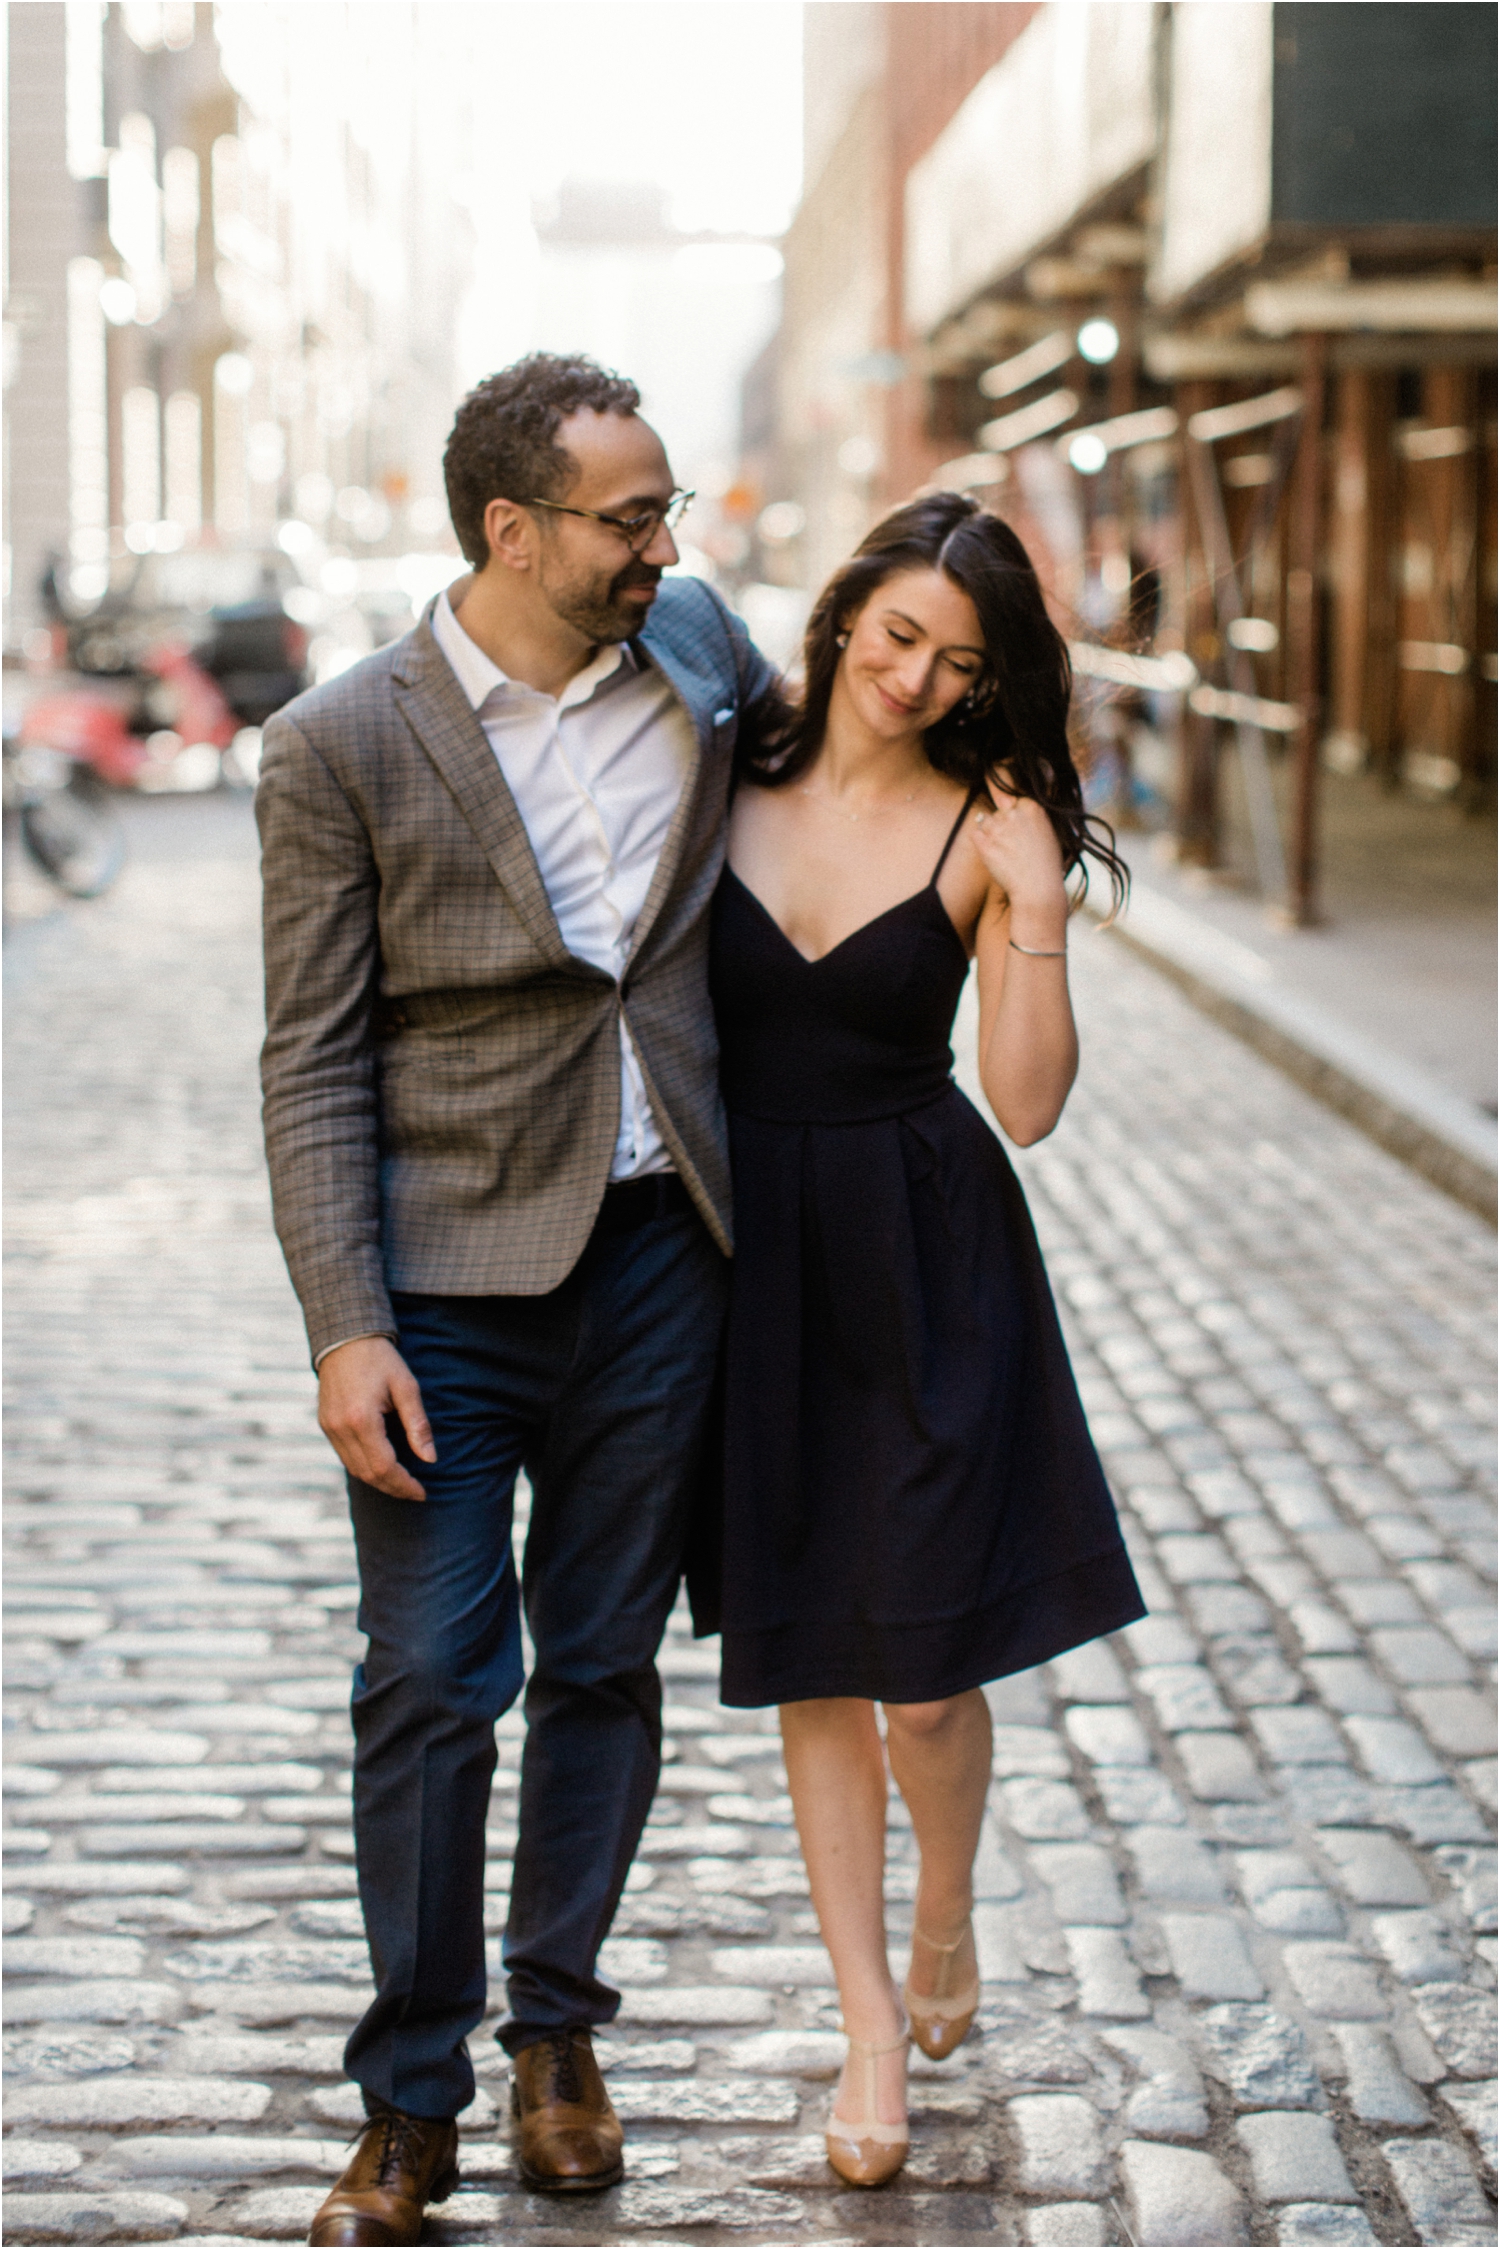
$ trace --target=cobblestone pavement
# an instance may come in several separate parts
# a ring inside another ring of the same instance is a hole
[[[950,2062],[913,2071],[914,2152],[900,2184],[877,2195],[842,2190],[821,2159],[820,2123],[841,2041],[790,1823],[773,1719],[716,1707],[714,1652],[675,1623],[665,1651],[671,1760],[606,1961],[627,1992],[605,2062],[631,2141],[626,2185],[561,2207],[518,2187],[507,2142],[505,2068],[491,2047],[464,2130],[464,2186],[429,2226],[432,2241],[1175,2244],[1493,2241],[1495,1873],[1485,1814],[1493,1799],[1489,1235],[1206,1021],[1113,940],[1080,930],[1075,957],[1087,1068],[1062,1129],[1021,1161],[1152,1616],[1119,1637],[994,1687],[995,1780],[977,1877],[986,1998],[977,2032]],[[299,1323],[267,1221],[252,1075],[258,1013],[253,836],[239,800],[138,806],[132,868],[113,899],[14,930],[9,957],[11,1554],[8,1570],[8,2240],[297,2239],[342,2157],[355,2112],[338,2053],[366,1990],[348,1824],[348,1668],[356,1650],[351,1555],[338,1479],[315,1428]],[[493,1805],[490,1930],[502,1928],[520,1723],[507,1719]],[[909,1925],[913,1850],[896,1805],[891,1890],[897,1943]]]

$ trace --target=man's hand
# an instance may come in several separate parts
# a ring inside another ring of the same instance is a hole
[[[352,1476],[394,1497],[423,1502],[426,1490],[402,1467],[386,1433],[385,1420],[392,1411],[398,1415],[412,1451],[422,1460],[435,1463],[437,1454],[416,1379],[392,1343],[384,1336],[364,1336],[338,1346],[322,1360],[319,1370],[319,1426]]]

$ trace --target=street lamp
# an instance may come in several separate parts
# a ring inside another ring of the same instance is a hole
[[[1080,355],[1092,365],[1105,365],[1112,361],[1119,351],[1120,335],[1114,323],[1101,316],[1086,321],[1077,333],[1076,347]]]
[[[134,322],[137,309],[137,294],[131,283],[122,276],[116,275],[104,280],[99,289],[99,303],[105,318],[111,325],[124,326]]]
[[[231,351],[221,355],[215,363],[215,377],[220,388],[232,397],[246,397],[254,385],[254,369],[250,360],[243,354]]]

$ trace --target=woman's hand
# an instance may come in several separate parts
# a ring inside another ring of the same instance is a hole
[[[979,977],[981,1085],[1000,1125],[1017,1144],[1030,1145],[1054,1129],[1077,1068],[1077,1042],[1068,993],[1066,950],[1069,911],[1060,846],[1047,812],[1033,799],[998,794],[998,804],[982,808],[970,824],[973,841],[994,886],[980,919],[976,948]]]
[[[997,792],[998,802],[977,811],[971,823],[972,838],[989,875],[1010,905],[1011,934],[1024,944],[1063,944],[1068,910],[1061,850],[1050,817],[1034,799]]]

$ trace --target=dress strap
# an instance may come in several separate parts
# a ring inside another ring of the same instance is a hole
[[[972,806],[981,792],[976,788],[969,792],[944,845],[932,877],[930,887],[936,887],[948,857]]]

